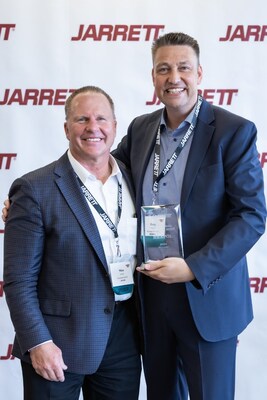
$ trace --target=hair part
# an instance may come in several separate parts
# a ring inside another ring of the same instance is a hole
[[[94,86],[85,86],[80,88],[79,88],[72,92],[70,96],[67,99],[65,103],[65,115],[66,121],[69,117],[69,116],[73,101],[76,96],[83,93],[99,93],[105,96],[107,99],[111,107],[113,114],[114,118],[116,118],[115,115],[115,108],[114,103],[111,97],[102,89],[98,87]]]
[[[153,64],[157,50],[161,47],[166,46],[178,46],[176,45],[190,46],[194,51],[197,57],[199,64],[200,58],[200,50],[198,42],[192,37],[184,33],[180,32],[170,32],[160,37],[153,42],[152,47],[152,58]]]

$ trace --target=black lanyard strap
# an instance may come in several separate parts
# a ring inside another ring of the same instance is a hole
[[[116,226],[100,205],[95,198],[88,189],[82,182],[80,178],[77,175],[77,178],[80,184],[81,188],[82,191],[85,197],[95,209],[108,227],[113,232],[117,249],[117,256],[121,256],[119,245],[119,237],[117,227],[119,223],[121,217],[122,211],[122,186],[118,181],[118,197],[117,195],[118,212],[116,224]]]

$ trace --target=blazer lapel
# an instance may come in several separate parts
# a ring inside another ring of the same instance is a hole
[[[58,187],[77,219],[86,236],[93,247],[106,270],[108,271],[108,268],[102,244],[96,223],[85,198],[81,191],[79,183],[74,171],[70,164],[66,152],[58,161],[54,170],[55,176],[55,181]]]
[[[125,180],[128,188],[133,202],[135,205],[135,194],[134,187],[130,170],[128,170],[124,164],[119,160],[116,159],[116,161]]]
[[[209,104],[204,100],[201,108],[197,124],[195,130],[185,170],[182,189],[181,196],[181,209],[183,210],[185,206],[195,180],[197,174],[207,150],[215,128],[210,124],[214,119],[214,114]]]
[[[137,159],[137,168],[132,168],[132,172],[136,187],[137,199],[136,205],[137,211],[141,209],[142,197],[142,189],[143,181],[146,169],[155,144],[156,139],[156,135],[160,120],[160,115],[161,117],[162,109],[152,116],[154,117],[152,121],[148,123],[146,128],[143,134],[145,139],[142,143],[142,148],[137,149],[139,155]]]

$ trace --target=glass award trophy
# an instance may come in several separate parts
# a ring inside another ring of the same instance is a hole
[[[182,231],[181,224],[180,205],[156,205],[152,206],[141,206],[141,235],[144,251],[144,261],[146,264],[150,260],[160,260],[167,257],[184,257],[183,248]]]

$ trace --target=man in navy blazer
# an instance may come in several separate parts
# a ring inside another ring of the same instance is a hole
[[[136,263],[136,219],[130,175],[121,162],[117,163],[110,153],[116,132],[116,122],[113,101],[102,89],[90,86],[76,90],[67,100],[65,108],[66,113],[65,132],[70,145],[67,153],[51,164],[29,173],[18,179],[12,185],[9,194],[11,205],[5,230],[4,253],[4,288],[16,335],[12,354],[21,360],[24,384],[24,400],[78,400],[82,384],[84,399],[138,400],[141,367],[140,362],[139,333],[133,295],[132,278]],[[92,205],[98,202],[102,209],[102,214],[114,221],[113,232],[98,212]],[[128,284],[120,284],[123,280],[116,276],[118,262]],[[111,265],[115,272],[113,277]]]
[[[155,41],[152,47],[153,68],[152,75],[155,91],[165,108],[134,119],[114,155],[130,167],[135,185],[137,200],[136,206],[139,217],[141,206],[180,204],[184,257],[175,256],[175,248],[169,248],[172,257],[156,258],[139,268],[139,289],[141,301],[145,342],[144,366],[147,385],[148,400],[178,400],[177,389],[178,359],[181,359],[187,380],[191,400],[234,400],[237,335],[243,331],[253,318],[252,306],[246,255],[264,232],[266,213],[262,173],[256,146],[256,128],[254,123],[208,103],[198,95],[198,87],[202,78],[202,68],[199,62],[199,45],[193,38],[183,33],[168,33]],[[139,248],[139,266],[143,261],[143,249]],[[160,159],[160,168],[156,165]]]

